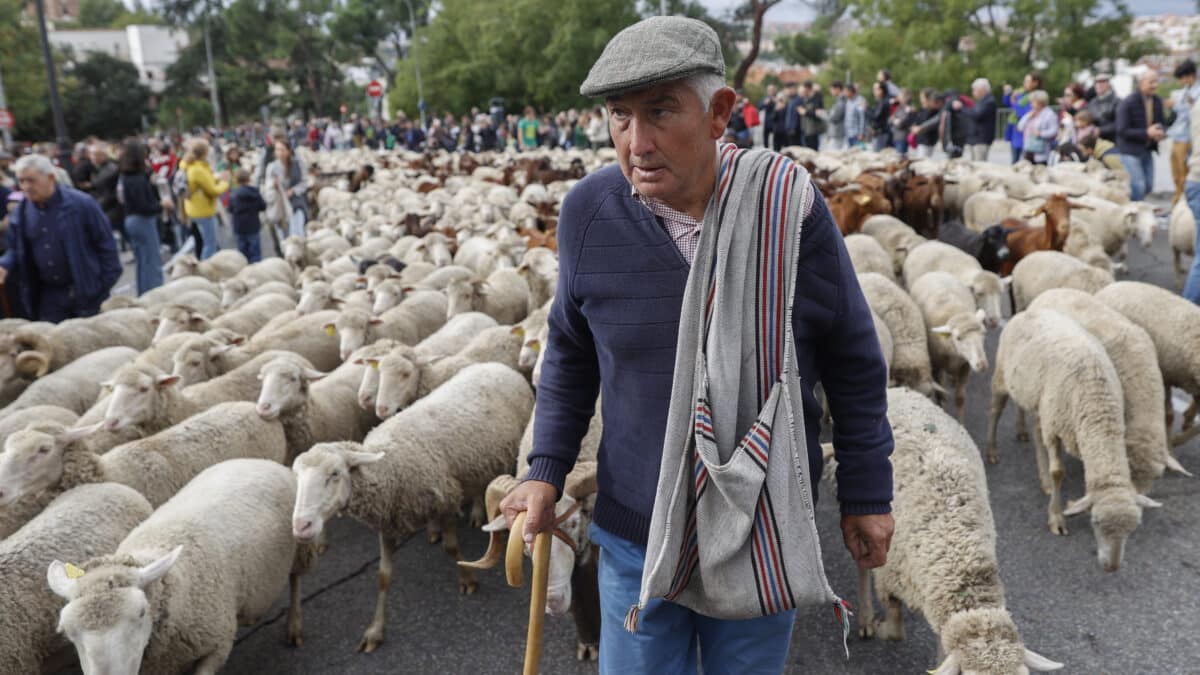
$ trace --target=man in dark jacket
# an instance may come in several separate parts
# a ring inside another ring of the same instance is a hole
[[[1154,188],[1154,169],[1153,152],[1157,151],[1157,142],[1166,137],[1163,101],[1155,94],[1159,83],[1157,72],[1148,69],[1137,78],[1137,90],[1120,102],[1116,113],[1117,146],[1122,162],[1130,176],[1132,201],[1141,201]]]
[[[766,94],[760,103],[758,108],[763,131],[763,139],[762,144],[764,148],[772,148],[772,137],[776,122],[776,102],[775,100],[777,89],[773,83],[767,86]]]
[[[31,155],[22,158],[16,165],[19,184],[26,198],[12,215],[8,236],[8,250],[0,259],[0,284],[16,280],[23,312],[37,320],[53,322],[96,314],[122,272],[110,224],[102,211],[91,197],[73,188],[57,184],[53,165],[46,157]]]
[[[261,260],[261,242],[260,237],[261,223],[259,214],[268,208],[259,190],[252,184],[249,172],[241,168],[235,176],[238,187],[230,197],[230,210],[237,241],[237,248],[251,264]]]
[[[975,161],[986,161],[989,149],[995,138],[997,107],[989,81],[984,78],[977,78],[972,84],[972,96],[975,100],[975,106],[965,107],[961,102],[955,101],[952,105],[956,110],[960,110],[962,115],[968,122],[966,145],[969,152],[968,157]]]
[[[1101,73],[1096,76],[1094,85],[1095,95],[1088,103],[1087,109],[1092,116],[1102,138],[1111,142],[1116,142],[1116,110],[1119,102],[1111,86],[1109,74]]]
[[[816,88],[812,81],[805,81],[801,91],[800,123],[802,138],[802,145],[813,150],[819,150],[820,137],[827,127],[826,121],[822,118],[825,112],[823,95]]]
[[[789,83],[786,88],[787,102],[783,115],[785,139],[783,145],[797,145],[802,143],[801,128],[801,109],[804,104],[804,100],[799,93],[795,83]]]

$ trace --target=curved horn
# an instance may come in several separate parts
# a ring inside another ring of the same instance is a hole
[[[1032,671],[1039,672],[1045,672],[1058,670],[1064,667],[1064,664],[1057,662],[1051,660],[1026,648],[1024,651],[1023,663]]]
[[[38,351],[43,352],[48,355],[52,355],[54,352],[53,346],[48,338],[44,335],[26,330],[20,330],[14,333],[14,339],[21,351]]]
[[[51,363],[48,353],[40,351],[25,351],[18,354],[15,360],[15,365],[17,370],[22,376],[34,379],[41,378],[49,372]]]
[[[504,518],[501,516],[485,526],[485,530],[496,525],[495,529],[489,530],[489,542],[487,550],[481,558],[475,561],[458,561],[459,566],[466,569],[481,570],[491,569],[501,561],[501,552],[504,546],[503,540],[504,530]]]
[[[1193,475],[1193,474],[1181,465],[1177,458],[1168,452],[1165,461],[1166,468],[1172,471],[1189,477]]]

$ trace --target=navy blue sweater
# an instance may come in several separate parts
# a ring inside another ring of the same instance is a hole
[[[563,202],[558,229],[560,278],[550,318],[547,349],[538,389],[533,446],[528,477],[561,487],[577,456],[600,390],[603,394],[604,431],[599,448],[598,496],[593,518],[598,525],[628,540],[645,544],[655,497],[672,382],[680,309],[690,267],[653,214],[630,194],[630,186],[616,164],[591,174],[575,186]],[[843,514],[889,513],[892,494],[890,455],[893,437],[886,416],[886,370],[869,310],[839,232],[819,192],[803,228],[793,320],[804,399],[804,410],[812,484],[815,493],[823,464],[819,440],[822,409],[811,388],[822,381],[835,423],[834,438],[838,462],[838,496]]]

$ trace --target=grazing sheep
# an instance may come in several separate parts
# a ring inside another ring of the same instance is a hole
[[[1181,199],[1174,205],[1169,218],[1169,239],[1172,250],[1177,285],[1182,288],[1186,279],[1187,270],[1182,264],[1182,255],[1195,256],[1196,224],[1194,216],[1186,199]]]
[[[259,372],[261,392],[257,400],[256,412],[265,420],[280,420],[286,435],[289,461],[318,443],[347,440],[359,443],[378,420],[369,412],[360,409],[357,404],[357,389],[365,367],[351,362],[345,363],[332,373],[326,374],[309,367],[301,360],[287,355],[273,359],[262,366]]]
[[[460,559],[456,527],[461,503],[483,496],[489,481],[510,469],[533,404],[532,391],[521,375],[501,364],[475,364],[463,370],[438,389],[373,430],[362,444],[347,442],[319,444],[296,459],[293,466],[300,485],[293,515],[293,533],[300,542],[311,542],[322,533],[325,522],[342,511],[377,531],[380,537],[379,589],[374,617],[359,645],[361,651],[371,652],[383,642],[386,600],[392,577],[392,556],[399,543],[435,517],[443,520],[443,549],[455,559]],[[472,572],[460,568],[459,591],[470,594],[478,587]]]
[[[498,323],[510,325],[517,323],[526,317],[529,307],[530,287],[517,271],[510,269],[501,269],[494,272],[484,280],[477,277],[470,280],[451,281],[446,290],[448,298],[447,316],[451,317],[469,311],[480,311],[494,318]]]
[[[529,289],[527,304],[527,314],[539,308],[554,297],[557,287],[559,267],[557,255],[548,249],[544,248],[534,248],[526,251],[521,264],[517,267],[517,271],[527,282]]]
[[[1001,334],[993,377],[988,440],[988,461],[998,463],[999,455],[995,440],[998,421],[1010,396],[1021,410],[1033,414],[1033,434],[1042,489],[1049,495],[1048,526],[1053,534],[1066,535],[1066,516],[1091,510],[1091,521],[1097,544],[1097,557],[1106,572],[1116,571],[1121,565],[1126,540],[1141,522],[1143,508],[1160,505],[1133,490],[1125,445],[1123,398],[1120,381],[1103,345],[1068,317],[1051,310],[1024,311],[1010,321]],[[1059,455],[1060,444],[1068,454],[1082,459],[1087,494],[1063,510],[1061,488],[1065,470]]]
[[[67,320],[55,325],[34,324],[19,327],[10,335],[0,336],[0,344],[7,348],[0,351],[0,374],[6,375],[0,384],[6,383],[12,378],[37,379],[99,349],[122,346],[142,350],[149,346],[153,330],[150,315],[140,307],[108,311],[91,317]]]
[[[152,513],[152,508],[143,497],[127,487],[110,483],[82,486],[60,495],[37,517],[0,543],[0,607],[0,672],[12,674],[42,673],[49,658],[64,643],[57,630],[56,612],[62,602],[47,588],[43,575],[47,561],[56,559],[78,561],[114,551],[129,532]]]
[[[114,371],[137,358],[138,351],[128,347],[109,347],[88,354],[45,376],[29,385],[12,403],[0,410],[0,420],[19,411],[42,405],[54,405],[81,414],[96,402],[102,388],[101,381]]]
[[[893,281],[896,281],[892,259],[874,237],[859,233],[853,233],[845,237],[844,242],[856,273],[874,272],[882,275]]]
[[[1187,473],[1169,452],[1164,417],[1164,394],[1160,368],[1152,339],[1144,330],[1088,293],[1072,289],[1053,289],[1043,293],[1030,305],[1029,309],[1051,309],[1068,316],[1100,341],[1113,364],[1122,387],[1127,451],[1132,481],[1138,492],[1145,494],[1167,466],[1182,473]]]
[[[891,457],[894,476],[893,514],[896,525],[886,565],[871,572],[858,569],[858,626],[861,637],[877,636],[892,640],[904,640],[902,605],[924,616],[938,637],[939,675],[966,673],[1022,673],[1058,670],[1063,666],[1025,648],[1006,605],[996,552],[996,534],[989,502],[986,475],[977,447],[965,430],[926,398],[905,388],[888,390],[888,413],[896,445]],[[877,625],[870,583],[873,573],[875,590],[886,609],[885,619]]]
[[[1036,251],[1022,258],[1013,269],[1012,282],[1014,312],[1022,311],[1041,293],[1056,288],[1071,288],[1093,294],[1114,282],[1112,274],[1103,270],[1092,266],[1072,256],[1056,251]]]
[[[997,327],[1002,317],[1001,298],[1009,283],[993,272],[985,270],[974,257],[951,245],[938,241],[928,241],[910,250],[904,262],[903,268],[905,285],[911,290],[920,277],[933,271],[948,272],[968,288],[978,309],[983,310],[989,327]]]
[[[296,301],[288,295],[266,294],[249,299],[238,307],[227,311],[210,322],[203,330],[216,329],[229,331],[236,334],[251,337],[264,327],[272,317],[293,310],[296,306]]]
[[[406,344],[415,344],[433,333],[445,323],[447,303],[446,297],[440,291],[420,291],[412,294],[398,306],[378,316],[373,316],[365,310],[358,308],[343,309],[335,320],[327,322],[324,327],[326,331],[339,337],[339,354],[342,360],[347,359],[352,352],[379,339],[394,339]]]
[[[214,282],[218,282],[235,277],[240,272],[249,264],[246,257],[238,251],[233,249],[223,249],[202,262],[192,255],[183,255],[176,259],[172,268],[171,279],[177,280],[187,276],[200,276]]]
[[[902,221],[893,216],[880,214],[869,217],[863,223],[861,232],[875,239],[884,249],[892,259],[894,276],[902,275],[904,261],[909,251],[927,240]]]
[[[217,298],[220,294],[219,285],[201,276],[193,276],[171,281],[161,286],[146,292],[137,298],[137,303],[152,313],[165,304],[178,301],[181,296],[196,297],[202,292]]]
[[[1178,387],[1193,397],[1193,408],[1200,399],[1200,358],[1195,347],[1200,344],[1200,308],[1170,291],[1143,282],[1123,281],[1109,285],[1096,293],[1095,297],[1145,330],[1153,341],[1164,385],[1165,412],[1168,429],[1172,426],[1174,413],[1170,400],[1170,387]]]
[[[324,310],[338,309],[340,304],[339,299],[335,297],[331,283],[324,281],[311,281],[304,284],[295,310],[298,315],[310,314]]]
[[[911,288],[911,296],[920,309],[927,327],[929,350],[934,382],[940,382],[943,375],[949,374],[954,386],[957,416],[960,423],[965,422],[965,400],[967,380],[971,372],[980,373],[987,370],[988,362],[984,341],[986,331],[983,321],[985,317],[984,310],[978,308],[970,290],[949,272],[933,271],[922,275]]]
[[[227,461],[205,470],[121,541],[114,554],[94,558],[80,565],[85,573],[75,579],[62,561],[51,562],[47,574],[50,589],[68,602],[59,615],[59,629],[73,641],[86,672],[110,666],[122,673],[177,673],[193,668],[197,674],[212,675],[222,668],[233,646],[239,624],[250,625],[268,612],[286,583],[290,581],[291,595],[287,625],[288,643],[298,646],[302,640],[299,578],[314,556],[308,546],[299,550],[288,528],[288,510],[296,495],[295,480],[286,467],[266,460],[243,459]]]
[[[917,390],[931,397],[940,388],[933,382],[926,326],[920,309],[912,298],[894,283],[882,275],[874,273],[858,274],[858,280],[870,307],[886,324],[893,340],[893,358],[890,371],[891,379],[897,383]]]
[[[1157,217],[1154,212],[1154,206],[1146,202],[1133,202],[1118,204],[1097,197],[1085,196],[1079,199],[1072,214],[1071,225],[1072,230],[1080,229],[1086,231],[1089,240],[1101,246],[1109,256],[1117,255],[1121,259],[1125,258],[1124,250],[1130,237],[1136,235],[1143,248],[1148,249],[1152,244],[1154,232],[1157,226]]]
[[[287,448],[282,426],[277,422],[259,418],[252,403],[242,401],[217,405],[156,434],[121,445],[101,455],[93,452],[79,442],[99,426],[68,428],[56,423],[34,423],[8,437],[0,460],[0,507],[32,517],[59,494],[78,485],[107,482],[119,483],[139,491],[155,508],[165,502],[204,469],[228,459],[255,457],[284,463]]]
[[[252,286],[240,279],[234,279],[221,283],[221,306],[224,311],[228,311],[239,308],[259,296],[271,294],[282,295],[294,301],[298,301],[298,294],[296,290],[291,284],[278,281],[269,281],[257,286]]]

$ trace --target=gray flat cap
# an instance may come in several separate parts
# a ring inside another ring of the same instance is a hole
[[[726,72],[723,54],[718,36],[712,28],[700,20],[676,16],[656,16],[642,20],[624,29],[612,38],[580,87],[581,95],[589,97],[604,97],[644,88],[652,85],[679,79],[701,72],[711,72],[723,76]]]

